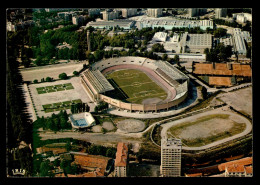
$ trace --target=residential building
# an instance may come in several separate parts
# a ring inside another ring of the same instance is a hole
[[[72,23],[76,25],[82,25],[84,23],[85,17],[86,16],[78,15],[77,16],[73,16],[72,19]]]
[[[226,17],[227,15],[227,8],[216,8],[215,11],[215,18],[219,19],[223,17]]]
[[[180,139],[168,138],[162,138],[161,141],[161,164],[160,169],[162,178],[163,177],[177,177],[181,176],[181,156],[182,144]]]
[[[107,170],[109,167],[110,161],[114,159],[107,157],[106,157],[99,155],[90,155],[86,153],[78,152],[69,152],[73,155],[74,155],[74,163],[80,166],[80,168],[85,169],[83,170],[88,170],[89,173],[93,173],[93,175],[102,176],[106,176],[107,172]]]
[[[128,161],[128,147],[126,143],[119,142],[117,146],[117,150],[115,162],[115,176],[118,177],[127,177]]]
[[[122,17],[126,18],[134,16],[137,14],[137,9],[135,8],[128,8],[120,10],[122,11]]]
[[[252,171],[252,166],[245,166],[241,164],[234,164],[226,166],[225,171],[225,177],[251,177],[253,176]]]
[[[162,8],[155,8],[153,9],[147,9],[147,15],[151,17],[161,17],[162,15]]]
[[[221,172],[225,172],[226,166],[230,166],[234,164],[239,164],[245,166],[251,166],[253,161],[252,157],[248,157],[240,159],[227,162],[223,163],[219,165],[218,166],[219,171]]]
[[[103,20],[106,21],[117,19],[119,18],[119,11],[114,10],[116,11],[110,11],[106,10],[100,13],[104,14],[103,15]]]
[[[12,31],[13,32],[17,30],[17,27],[16,26],[11,23],[13,22],[7,22],[7,25],[6,30],[8,31]]]
[[[72,16],[76,15],[75,14],[74,12],[60,12],[56,14],[59,15],[57,16],[65,20],[66,21],[72,21]]]
[[[99,15],[100,13],[100,9],[96,8],[92,8],[94,9],[88,9],[88,15],[90,16]]]
[[[207,11],[207,9],[205,8],[190,8],[189,7],[188,12],[189,17],[194,17],[202,15],[206,13]]]
[[[246,13],[235,13],[237,14],[233,14],[233,18],[235,18],[238,23],[246,23],[248,21],[252,22],[252,14]]]

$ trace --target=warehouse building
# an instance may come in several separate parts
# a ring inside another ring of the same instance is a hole
[[[112,21],[101,21],[93,22],[93,21],[88,23],[86,26],[87,27],[91,26],[92,27],[96,29],[108,29],[112,28],[117,27],[123,28],[124,30],[128,30],[132,29],[133,25],[134,27],[135,21],[129,20],[114,20]]]

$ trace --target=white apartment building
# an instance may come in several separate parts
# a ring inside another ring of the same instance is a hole
[[[252,22],[252,14],[246,13],[236,13],[238,14],[233,14],[233,18],[235,18],[237,22],[242,23],[246,23],[244,22],[248,21]]]
[[[161,143],[161,164],[160,169],[162,178],[163,177],[177,177],[181,176],[181,156],[182,144],[180,139],[168,138],[162,138]]]
[[[219,19],[220,18],[228,16],[227,15],[227,8],[216,8],[215,11],[215,18]]]
[[[122,9],[122,17],[128,18],[129,17],[135,16],[137,13],[137,9],[135,8],[130,8],[128,9],[127,7],[126,9]]]
[[[119,12],[117,11],[108,11],[106,10],[100,13],[104,14],[103,15],[103,20],[105,21],[114,20],[112,19],[117,19],[119,16]]]
[[[160,8],[157,8],[153,9],[147,9],[147,15],[151,17],[158,17],[162,16],[162,9]]]

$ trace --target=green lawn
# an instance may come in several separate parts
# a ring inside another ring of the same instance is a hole
[[[37,88],[36,89],[39,95],[40,94],[49,93],[54,92],[68,90],[74,89],[73,85],[71,83],[67,83],[65,84],[61,84],[50,86],[41,87]]]
[[[59,102],[51,104],[42,105],[43,109],[44,109],[45,113],[57,111],[63,110],[70,109],[70,105],[73,103],[81,103],[83,102],[79,99],[74,100],[61,102]]]
[[[115,98],[129,102],[134,103],[141,104],[144,99],[157,97],[163,100],[167,97],[167,93],[144,73],[138,70],[132,69],[127,69],[129,70],[124,70],[116,71],[107,75],[107,78],[110,82],[115,88],[116,89],[114,95],[118,96],[113,98]]]

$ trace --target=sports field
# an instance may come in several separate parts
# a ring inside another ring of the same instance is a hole
[[[111,84],[115,87],[116,91],[115,93],[114,91],[112,97],[132,103],[142,104],[143,101],[149,99],[159,99],[163,100],[167,98],[167,93],[143,72],[135,69],[123,69],[125,70],[121,70],[115,71],[107,75],[106,77]]]

